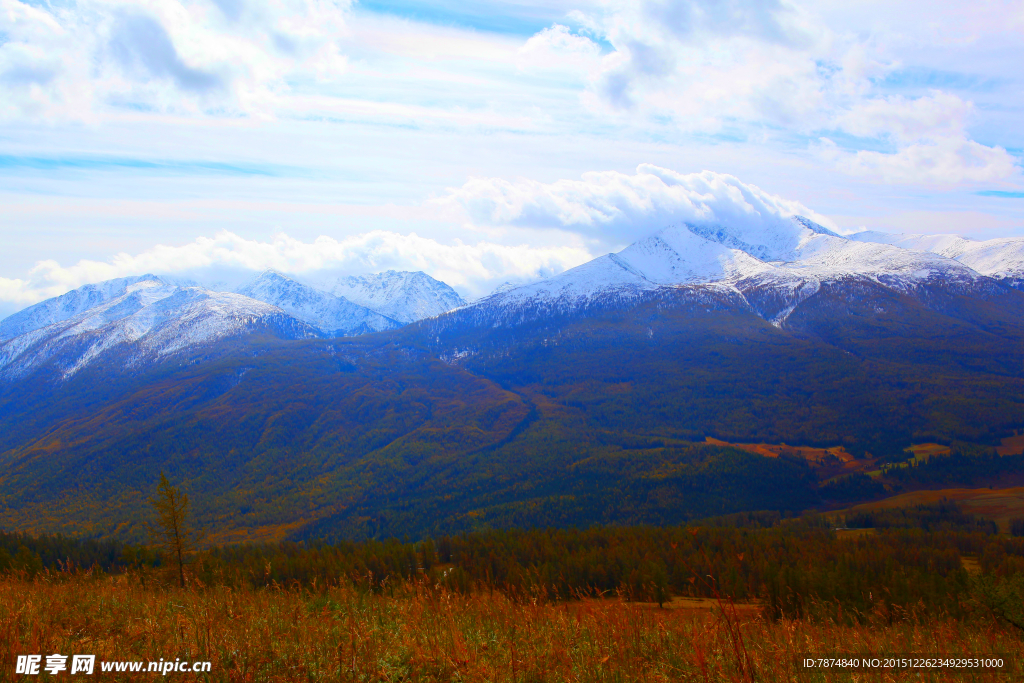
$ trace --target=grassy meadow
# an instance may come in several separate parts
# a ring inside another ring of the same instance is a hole
[[[1024,674],[1024,534],[1001,534],[993,521],[967,512],[959,502],[943,499],[934,504],[852,511],[840,519],[813,515],[789,519],[772,512],[733,515],[683,527],[609,527],[484,531],[413,542],[400,540],[216,545],[192,552],[182,574],[173,557],[146,547],[101,541],[0,532],[0,680],[94,680],[70,673],[19,675],[19,656],[96,655],[95,680],[150,680],[159,673],[102,670],[103,662],[210,662],[208,673],[170,671],[169,677],[209,681],[509,682],[827,681],[1016,680]],[[804,670],[803,657],[904,656],[953,657],[1005,656],[1008,668],[1000,670]]]
[[[512,599],[500,592],[455,593],[439,587],[405,585],[390,593],[376,594],[348,585],[241,587],[191,585],[182,589],[154,574],[43,573],[30,581],[13,575],[0,582],[0,680],[47,680],[48,676],[14,677],[16,657],[28,653],[96,654],[98,660],[195,660],[212,662],[209,674],[171,673],[170,678],[219,681],[485,681],[517,683],[551,681],[780,681],[1015,680],[993,672],[972,674],[801,672],[794,662],[795,654],[894,653],[965,654],[1024,652],[1024,634],[981,613],[969,619],[906,619],[890,624],[885,618],[850,627],[827,620],[769,620],[754,604],[734,605],[716,600],[675,600],[663,606],[612,597],[566,601]],[[157,674],[102,673],[90,677],[59,675],[58,679],[138,680],[154,678]]]

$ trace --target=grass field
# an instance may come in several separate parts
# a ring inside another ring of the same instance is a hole
[[[903,654],[968,655],[1024,652],[1023,636],[980,614],[970,621],[931,620],[849,627],[801,621],[772,622],[762,618],[755,604],[734,609],[715,600],[675,600],[669,609],[611,598],[560,602],[509,599],[500,593],[465,595],[414,587],[388,595],[365,594],[344,586],[311,591],[282,586],[248,591],[221,587],[180,589],[150,582],[144,587],[136,576],[78,576],[62,581],[46,575],[33,582],[9,578],[0,582],[0,680],[152,680],[155,674],[99,673],[100,661],[210,660],[210,674],[171,673],[167,679],[225,681],[467,681],[515,683],[617,681],[824,681],[1015,680],[992,672],[977,674],[932,674],[907,671],[886,673],[802,673],[794,662],[797,655]],[[95,654],[98,672],[93,677],[14,677],[18,654]]]
[[[1010,519],[1024,517],[1024,486],[1000,489],[978,488],[955,488],[906,492],[889,498],[854,506],[846,510],[831,514],[841,515],[846,513],[865,512],[884,509],[891,509],[938,502],[943,499],[954,501],[960,504],[965,512],[995,521],[1001,532],[1007,533]]]

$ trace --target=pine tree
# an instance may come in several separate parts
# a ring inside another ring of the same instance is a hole
[[[156,511],[158,518],[157,525],[145,524],[154,543],[177,563],[180,585],[184,587],[184,563],[186,557],[197,549],[204,536],[202,531],[189,528],[186,520],[189,504],[188,496],[170,484],[162,471],[156,496],[147,500]]]

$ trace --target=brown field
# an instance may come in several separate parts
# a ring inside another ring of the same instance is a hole
[[[721,606],[720,602],[714,598],[686,597],[676,596],[662,606],[655,603],[634,602],[630,604],[642,607],[693,611],[699,613],[719,610]],[[752,617],[758,615],[762,607],[759,601],[744,601],[732,603],[731,608],[736,610],[737,614],[747,617]]]
[[[877,531],[873,528],[837,528],[835,530],[837,537],[847,539],[856,539],[861,537],[874,535]]]
[[[1024,516],[1024,487],[1000,489],[980,488],[959,488],[915,491],[904,493],[885,499],[850,507],[848,512],[857,512],[910,506],[937,502],[944,498],[960,503],[966,512],[994,520],[1002,532],[1008,532],[1009,519]],[[838,511],[839,515],[847,511]]]
[[[820,480],[824,481],[855,472],[863,472],[874,477],[881,475],[881,470],[875,459],[856,459],[841,446],[826,448],[818,448],[783,444],[751,443],[733,443],[706,436],[706,443],[719,446],[728,446],[766,457],[776,458],[780,456],[803,459],[816,470]],[[951,451],[950,447],[934,443],[913,444],[909,449],[913,454],[913,461],[926,461],[934,456],[948,455]],[[1002,456],[1024,454],[1024,433],[1004,438],[995,450]]]
[[[950,447],[932,443],[925,443],[912,445],[909,450],[914,454],[915,459],[926,461],[933,456],[937,456],[948,455],[951,451]]]
[[[1009,437],[1003,438],[1000,446],[996,448],[997,452],[1003,456],[1024,454],[1024,434],[1020,434]]]
[[[303,520],[294,523],[250,528],[239,528],[214,534],[207,537],[206,542],[211,545],[228,545],[242,543],[272,543],[284,541],[292,533],[309,523],[310,520]]]
[[[832,463],[836,463],[848,468],[852,471],[862,469],[861,463],[868,463],[873,461],[864,460],[858,461],[841,446],[833,447],[826,449],[802,446],[790,446],[786,444],[753,444],[731,443],[706,436],[706,443],[721,446],[729,446],[753,453],[768,457],[776,458],[782,455],[801,458],[813,465],[824,465]]]
[[[968,573],[972,575],[978,575],[982,573],[982,568],[978,559],[976,556],[961,556],[961,564]]]
[[[417,587],[393,595],[373,595],[342,586],[312,591],[286,587],[239,589],[219,587],[181,589],[164,585],[141,585],[137,576],[83,575],[59,580],[52,574],[32,582],[9,578],[0,580],[0,680],[55,680],[49,676],[14,677],[18,654],[94,654],[97,673],[82,679],[102,681],[156,680],[153,674],[100,673],[100,661],[208,660],[212,665],[209,675],[171,674],[169,680],[261,682],[314,681],[516,683],[744,681],[1005,681],[1014,679],[991,671],[934,675],[914,671],[854,673],[834,669],[809,675],[796,668],[797,655],[811,653],[819,656],[915,654],[952,656],[1024,652],[1023,633],[999,625],[983,612],[959,622],[936,615],[892,623],[881,620],[862,626],[842,626],[831,622],[769,621],[752,604],[733,609],[716,601],[673,601],[673,609],[612,599],[565,602],[512,601],[497,592],[465,595]]]

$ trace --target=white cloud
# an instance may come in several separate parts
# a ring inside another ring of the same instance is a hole
[[[896,96],[866,100],[849,109],[837,119],[837,127],[855,136],[887,138],[897,146],[897,152],[888,153],[866,150],[842,153],[834,143],[826,139],[821,149],[840,169],[852,174],[873,178],[879,181],[912,184],[952,185],[1000,181],[1019,174],[1015,158],[1001,147],[989,147],[969,139],[965,130],[974,105],[952,94],[934,91],[928,95],[915,98]]]
[[[520,49],[518,55],[518,64],[521,69],[564,71],[584,77],[593,77],[600,68],[601,48],[587,36],[573,33],[568,27],[556,24],[532,36]]]
[[[879,181],[912,184],[926,184],[952,186],[964,183],[979,183],[1000,181],[1019,174],[1019,168],[1015,165],[1016,159],[1000,147],[988,147],[962,137],[952,137],[905,146],[896,153],[888,154],[863,150],[850,154],[841,154],[838,158],[839,168],[855,175],[866,176]]]
[[[591,259],[592,255],[584,249],[572,246],[535,247],[484,242],[445,244],[413,234],[405,235],[384,231],[375,231],[339,239],[322,236],[311,242],[303,242],[282,234],[267,242],[246,239],[225,230],[213,237],[204,237],[180,246],[159,245],[138,254],[121,253],[106,261],[82,260],[69,267],[52,260],[40,261],[25,280],[0,278],[0,302],[24,305],[66,292],[82,285],[124,276],[150,273],[196,279],[203,283],[228,281],[236,283],[268,268],[308,277],[329,273],[350,274],[377,272],[389,269],[423,271],[455,287],[470,299],[485,294],[505,280],[526,281],[550,276]]]
[[[831,221],[799,203],[767,193],[732,176],[709,171],[685,174],[643,163],[632,176],[613,171],[585,173],[580,181],[564,180],[546,183],[523,179],[513,182],[498,178],[474,178],[437,201],[442,204],[461,206],[478,225],[556,228],[624,245],[673,223],[723,224],[738,225],[778,222],[800,214],[832,228]]]
[[[575,59],[578,71],[588,75],[588,90],[583,99],[593,110],[615,119],[657,128],[667,122],[678,131],[736,134],[749,140],[812,134],[838,129],[858,137],[887,141],[897,147],[894,154],[855,149],[825,155],[839,170],[888,182],[949,185],[1005,179],[1015,173],[1014,160],[1002,147],[981,145],[967,133],[976,108],[973,103],[953,93],[935,89],[925,95],[880,95],[880,81],[903,66],[887,47],[889,42],[899,45],[948,44],[954,34],[964,44],[1003,30],[990,16],[985,22],[971,21],[971,36],[939,19],[919,28],[916,23],[860,31],[826,15],[830,9],[782,0],[638,0],[611,1],[573,15],[578,22],[612,46],[609,53],[597,57],[596,43],[557,24],[533,37],[527,46],[546,57],[534,60],[535,68],[561,69]]]
[[[572,17],[612,47],[590,71],[590,87],[585,102],[611,116],[636,116],[656,120],[671,120],[675,127],[688,131],[716,131],[739,122],[811,128],[830,107],[833,91],[847,89],[845,71],[827,66],[843,58],[843,45],[827,27],[797,5],[781,0],[746,2],[739,0],[633,0],[606,3],[589,11],[577,11]],[[561,40],[579,46],[586,37],[561,34]],[[551,40],[552,35],[539,34],[534,38]]]
[[[25,280],[0,277],[0,305],[5,304],[21,307],[35,302],[42,298],[38,292],[33,290],[29,282]]]
[[[914,98],[895,96],[863,100],[838,116],[836,123],[838,127],[853,135],[864,137],[890,136],[900,142],[913,142],[961,137],[965,134],[967,119],[973,109],[973,105],[952,94],[934,90],[930,95]]]
[[[0,32],[7,38],[0,46],[0,114],[6,118],[28,117],[56,120],[90,119],[108,105],[181,112],[210,111],[265,115],[273,111],[267,106],[289,89],[289,78],[335,79],[347,66],[338,44],[345,38],[349,0],[280,0],[264,3],[236,0],[81,0],[65,6],[29,5],[18,0],[0,0]]]
[[[1005,166],[994,147],[979,151],[966,129],[976,107],[965,98],[935,89],[930,95],[880,96],[878,81],[901,65],[893,45],[971,45],[1012,25],[1020,3],[976,14],[953,2],[925,25],[914,21],[914,2],[893,8],[900,22],[855,24],[847,9],[790,0],[585,0],[569,16],[527,39],[429,24],[366,12],[352,13],[353,0],[81,0],[57,5],[0,0],[0,120],[110,120],[112,110],[261,118],[324,119],[456,129],[511,130],[551,135],[586,128],[608,134],[608,123],[624,124],[634,133],[659,137],[673,133],[717,133],[749,141],[793,140],[793,136],[818,136],[836,129],[897,142],[899,155],[886,162],[866,151],[860,162],[843,161],[838,167],[858,174],[872,168],[907,167],[914,159],[939,158],[958,140],[961,157],[974,159],[962,173],[944,172],[944,178],[994,178]],[[995,160],[982,173],[971,169],[981,153]],[[886,175],[915,183],[912,171]],[[920,182],[934,182],[932,173],[920,172]]]

